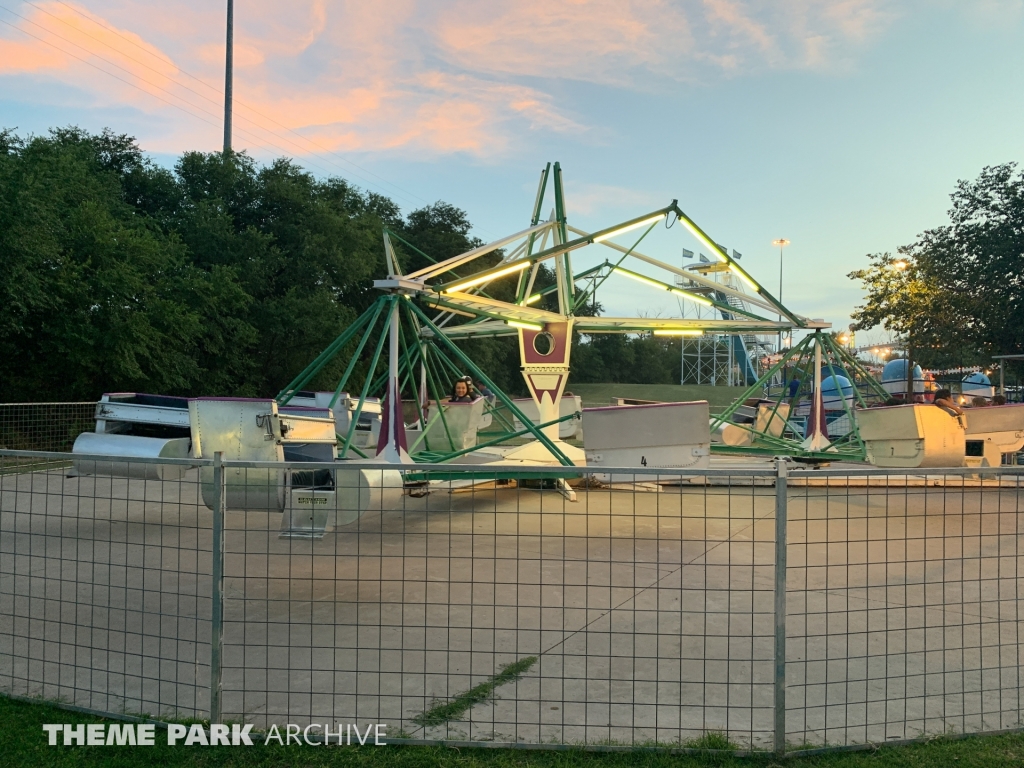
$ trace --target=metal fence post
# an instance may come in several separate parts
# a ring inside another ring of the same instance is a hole
[[[210,672],[210,723],[221,723],[222,663],[223,601],[223,538],[225,499],[225,481],[223,467],[223,452],[215,452],[213,468],[214,485],[217,490],[214,503],[212,523],[212,575],[211,608],[211,649]]]
[[[788,494],[787,465],[785,459],[776,459],[775,565],[774,586],[774,606],[775,628],[774,657],[775,662],[774,677],[774,735],[773,744],[775,753],[780,756],[785,752],[786,742],[786,623],[787,511]]]

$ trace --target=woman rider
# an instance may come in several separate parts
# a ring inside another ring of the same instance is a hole
[[[469,381],[464,377],[455,381],[449,402],[472,402],[474,398],[471,393]]]

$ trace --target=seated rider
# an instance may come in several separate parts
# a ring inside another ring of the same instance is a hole
[[[472,402],[474,399],[470,390],[470,382],[465,376],[455,381],[449,402]]]
[[[934,404],[954,416],[958,417],[964,415],[964,410],[954,402],[950,389],[940,389],[935,392]]]

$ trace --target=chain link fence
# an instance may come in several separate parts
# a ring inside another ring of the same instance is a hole
[[[212,543],[210,513],[199,501],[197,477],[184,464],[132,462],[124,466],[137,477],[129,478],[98,475],[66,476],[75,470],[67,454],[4,453],[0,458],[0,689],[11,694],[47,699],[109,713],[199,717],[209,712]]]
[[[0,691],[119,714],[240,720],[265,728],[275,724],[387,724],[388,741],[589,746],[732,747],[780,752],[1021,727],[1019,581],[1021,521],[1020,470],[947,470],[928,476],[866,470],[796,470],[785,463],[699,471],[603,469],[605,484],[577,469],[418,465],[402,476],[391,466],[368,463],[303,464],[111,459],[0,451]]]
[[[868,471],[823,471],[814,473],[814,484],[790,491],[788,524],[786,730],[790,743],[816,745],[852,745],[900,741],[924,735],[978,733],[1020,728],[1024,722],[1024,701],[1021,697],[1023,564],[1021,474],[1016,468],[1005,467],[981,474],[967,470],[940,470],[945,474],[921,477]]]
[[[0,450],[59,452],[70,452],[78,435],[95,428],[96,402],[68,402],[64,403],[0,403]],[[5,463],[8,470],[16,463],[23,466],[32,464],[36,459],[24,455],[17,460],[10,455]]]

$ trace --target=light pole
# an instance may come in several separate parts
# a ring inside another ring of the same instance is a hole
[[[781,305],[783,292],[783,249],[791,243],[788,239],[781,238],[773,241],[773,245],[780,247],[780,256],[779,285],[778,300]],[[778,351],[781,352],[782,346],[782,331],[780,328],[779,332]],[[778,318],[781,323],[781,314],[779,314]]]
[[[224,132],[223,151],[226,156],[231,152],[232,140],[233,60],[233,0],[227,0],[226,39],[225,82],[224,125]]]

